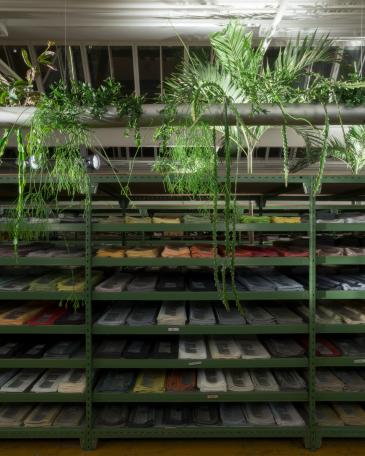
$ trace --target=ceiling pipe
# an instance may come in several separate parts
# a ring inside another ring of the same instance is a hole
[[[284,124],[284,114],[279,106],[267,104],[261,105],[262,112],[253,113],[251,104],[237,104],[235,108],[242,122],[247,125],[255,125],[276,126]],[[325,125],[325,111],[323,105],[313,104],[290,104],[285,106],[285,125],[308,125],[308,121],[315,126]],[[365,106],[349,107],[342,105],[329,104],[326,107],[330,125],[356,125],[365,124]],[[15,126],[24,127],[29,127],[36,108],[32,107],[0,107],[0,128]],[[127,127],[128,121],[127,117],[119,118],[115,108],[110,108],[101,119],[94,119],[87,112],[79,117],[81,122],[91,128]],[[140,127],[151,127],[160,126],[163,121],[162,111],[165,105],[159,104],[145,104],[140,119]],[[200,119],[213,126],[224,126],[224,105],[213,104],[206,107]],[[174,125],[183,125],[191,120],[191,105],[180,105],[177,109]],[[236,113],[229,109],[228,114],[228,123],[236,126]]]

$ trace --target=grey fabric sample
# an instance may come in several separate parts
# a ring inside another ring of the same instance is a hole
[[[231,369],[226,371],[227,390],[231,391],[242,392],[249,391],[253,391],[254,387],[249,371],[246,369]]]
[[[356,338],[343,336],[335,336],[337,337],[333,338],[333,342],[341,351],[343,356],[365,356],[365,350],[362,346],[358,344]]]
[[[156,416],[156,410],[154,406],[146,405],[138,405],[133,407],[132,407],[128,421],[128,426],[133,427],[151,427],[155,424]]]
[[[238,426],[242,426],[247,425],[247,421],[241,405],[231,404],[225,404],[221,403],[219,406],[220,415],[223,426],[231,426],[233,427]]]
[[[317,368],[315,375],[315,385],[317,391],[333,391],[331,392],[343,391],[344,384],[330,369],[322,368]]]
[[[222,303],[216,303],[214,307],[217,317],[218,323],[222,325],[242,325],[246,324],[245,318],[240,313],[237,308],[234,307],[227,310]]]
[[[95,423],[95,427],[121,427],[126,425],[128,417],[128,407],[124,405],[117,405],[109,404],[104,406],[97,411]]]
[[[1,387],[4,385],[17,374],[18,370],[16,369],[1,369],[0,372],[0,389],[1,391]]]
[[[95,288],[95,292],[120,292],[124,291],[129,283],[130,283],[134,276],[128,273],[118,271],[110,277],[98,284]]]
[[[74,354],[80,347],[80,342],[71,340],[66,341],[61,341],[57,343],[48,349],[44,354],[44,358],[52,358],[56,359],[71,358]]]
[[[267,359],[272,357],[262,343],[258,340],[256,336],[242,336],[235,339],[238,344],[241,351],[241,355],[242,359],[256,359],[254,358]]]
[[[156,318],[159,308],[160,307],[158,303],[150,302],[140,303],[136,304],[126,320],[127,325],[132,326],[143,326],[154,325],[156,322]]]
[[[170,405],[166,407],[163,411],[163,424],[167,426],[177,426],[186,425],[191,423],[191,418],[190,409],[185,405],[178,404],[174,405]]]
[[[58,386],[66,376],[68,370],[62,369],[48,369],[42,376],[33,386],[31,389],[31,392],[40,393],[54,393],[58,391]]]
[[[300,283],[293,279],[281,273],[275,269],[271,268],[268,269],[263,278],[273,284],[275,290],[280,291],[303,291],[304,289]],[[262,277],[264,273],[261,268],[260,273]]]
[[[11,404],[13,405],[2,405],[0,408],[0,427],[19,427],[23,425],[24,421],[34,407],[32,404],[26,405],[17,405]]]
[[[241,351],[238,345],[233,338],[224,336],[209,337],[209,349],[212,359],[237,359],[241,357]]]
[[[292,310],[287,306],[283,304],[279,305],[269,305],[264,308],[275,318],[276,323],[281,324],[303,324],[303,318]]]
[[[316,420],[318,425],[323,426],[344,426],[344,423],[333,409],[332,407],[326,404],[322,403],[317,403],[316,406]]]
[[[35,407],[32,411],[26,418],[24,421],[24,427],[48,427],[52,425],[55,419],[61,410],[61,405],[56,405],[42,404]]]
[[[124,325],[127,317],[132,309],[132,305],[127,303],[113,303],[108,309],[96,322],[96,324],[103,325],[111,326],[115,326]]]
[[[227,392],[227,387],[226,380],[222,370],[220,369],[198,369],[197,385],[198,389],[202,392]]]
[[[245,315],[248,323],[252,325],[270,325],[275,324],[275,320],[272,314],[259,305],[254,303],[245,303],[244,305],[245,311]]]
[[[133,371],[125,370],[109,370],[103,373],[95,388],[96,392],[128,392],[132,388],[135,379],[135,375]]]
[[[127,290],[130,292],[146,292],[155,291],[156,286],[158,278],[158,275],[155,273],[151,273],[143,272],[137,274],[133,280],[128,284]]]
[[[280,389],[278,384],[269,369],[251,369],[250,374],[254,387],[255,391],[279,391]]]
[[[243,269],[236,272],[236,280],[246,288],[247,290],[260,292],[273,291],[276,289],[273,283],[265,279],[257,273],[251,270],[247,269]]]
[[[179,359],[188,359],[201,360],[207,358],[207,352],[205,343],[204,339],[200,337],[188,336],[184,336],[179,338],[179,351],[178,355]]]
[[[58,393],[68,393],[72,394],[79,393],[79,394],[84,392],[86,388],[86,374],[84,369],[70,369],[66,374],[64,378],[59,382],[58,389]]]
[[[14,393],[25,392],[39,377],[42,373],[42,370],[38,369],[23,369],[17,374],[9,380],[1,387],[0,391],[6,393]]]
[[[358,373],[355,369],[345,369],[337,368],[332,371],[339,379],[344,385],[344,391],[354,392],[358,392],[365,391],[365,381]]]
[[[275,420],[273,416],[272,412],[268,404],[262,403],[248,403],[243,405],[243,408],[248,424],[255,426],[271,426],[275,425]]]
[[[126,339],[104,339],[95,351],[94,356],[97,358],[121,358],[126,345]]]
[[[280,403],[271,403],[270,405],[275,421],[278,426],[304,426],[305,422],[296,409],[293,404],[289,403],[282,402]]]
[[[305,380],[301,377],[297,371],[293,369],[274,369],[273,373],[279,385],[281,391],[298,391],[306,389],[306,384]]]
[[[80,426],[85,414],[85,410],[84,406],[80,405],[65,405],[53,423],[53,427],[68,428],[74,428]]]
[[[163,301],[160,310],[157,317],[157,325],[163,325],[182,326],[186,324],[187,318],[185,304],[183,301]]]
[[[304,356],[305,352],[304,348],[297,343],[293,338],[287,337],[273,336],[268,338],[265,342],[267,347],[268,347],[270,352],[273,357],[297,357]]]
[[[189,323],[192,325],[214,325],[216,322],[216,320],[212,305],[209,302],[194,301],[190,302]]]
[[[219,414],[218,409],[216,405],[201,405],[199,406],[194,406],[193,411],[193,424],[200,426],[206,426],[215,425],[219,424]]]

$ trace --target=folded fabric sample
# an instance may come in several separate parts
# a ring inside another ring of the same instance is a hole
[[[95,288],[95,291],[100,292],[121,292],[125,290],[130,282],[134,277],[132,274],[118,271],[110,277],[97,285]]]
[[[210,217],[207,215],[197,215],[187,214],[183,216],[183,222],[186,224],[191,224],[195,223],[204,224],[210,224],[211,222]]]
[[[227,390],[231,391],[240,392],[253,391],[254,387],[249,371],[246,369],[231,369],[226,371]]]
[[[221,302],[214,305],[214,307],[218,321],[219,324],[224,325],[245,325],[246,323],[245,317],[243,317],[240,313],[237,308],[230,308],[228,311]]]
[[[222,370],[218,369],[198,369],[197,385],[198,389],[202,392],[207,392],[205,393],[214,392],[227,392],[227,385],[225,377]]]
[[[344,254],[347,256],[364,256],[365,254],[365,248],[361,247],[345,247],[344,250]]]
[[[345,216],[344,217],[344,222],[347,223],[361,223],[365,221],[365,214],[361,213],[355,213],[347,212]]]
[[[136,275],[134,279],[128,284],[127,290],[131,292],[149,292],[155,290],[158,278],[158,275],[154,273],[143,273],[143,272]]]
[[[214,337],[209,337],[209,348],[212,359],[239,359],[241,356],[241,351],[238,345],[233,338],[228,337],[224,336],[218,336]]]
[[[159,309],[159,304],[152,302],[147,303],[140,303],[136,304],[128,316],[126,320],[126,324],[130,326],[145,326],[152,325],[156,323],[156,319],[157,313]]]
[[[343,391],[344,387],[344,383],[329,369],[323,368],[317,368],[315,376],[316,391],[330,391],[332,392]]]
[[[80,405],[65,405],[59,414],[54,421],[53,424],[54,427],[61,427],[74,428],[80,426],[83,420],[85,413],[84,406]]]
[[[287,357],[302,357],[305,353],[305,349],[300,345],[292,338],[288,337],[272,336],[265,340],[265,343],[270,352],[273,357],[280,357],[278,358]]]
[[[132,408],[128,420],[128,426],[133,427],[141,428],[154,426],[156,419],[156,412],[155,407],[148,405],[138,405],[133,407]]]
[[[85,316],[84,312],[81,312],[71,311],[62,315],[56,320],[55,324],[60,325],[69,325],[84,324],[85,320]],[[99,313],[95,312],[94,312],[95,317]]]
[[[127,303],[116,303],[111,305],[105,313],[97,320],[95,324],[101,325],[112,326],[117,326],[124,325],[126,321],[127,317],[130,313],[132,309],[132,305]]]
[[[44,357],[47,358],[61,359],[64,358],[70,358],[79,350],[80,346],[80,342],[71,340],[66,341],[61,341],[57,343],[51,347],[44,353]]]
[[[1,369],[0,372],[0,388],[5,384],[12,378],[16,375],[17,371],[17,369]]]
[[[191,418],[190,410],[187,406],[178,404],[176,405],[170,405],[163,410],[163,424],[169,426],[180,426],[190,424]]]
[[[166,391],[170,392],[174,392],[193,391],[196,389],[196,371],[189,369],[175,369],[167,374],[166,383]]]
[[[24,324],[40,313],[44,309],[44,305],[40,304],[35,304],[29,303],[31,304],[25,304],[14,308],[0,315],[0,325],[18,326]]]
[[[107,371],[102,375],[97,384],[95,390],[98,392],[122,392],[122,393],[130,391],[134,383],[135,379],[135,375],[133,371],[113,369]]]
[[[267,216],[259,216],[247,215],[243,215],[240,220],[242,224],[243,223],[247,224],[252,223],[271,223],[271,217]]]
[[[214,248],[208,245],[202,244],[200,245],[194,245],[190,247],[190,251],[192,259],[193,258],[213,258],[214,256]]]
[[[192,325],[214,325],[216,322],[216,320],[212,305],[209,303],[198,301],[190,301],[189,323]]]
[[[290,403],[286,403],[282,402],[283,403],[271,403],[270,406],[272,412],[277,425],[280,426],[304,426],[305,422],[298,412],[294,405]]]
[[[166,372],[163,370],[152,370],[144,370],[139,373],[136,380],[133,391],[135,393],[163,393],[165,390],[165,386]]]
[[[216,405],[202,405],[198,406],[193,406],[193,422],[195,425],[206,426],[215,425],[219,424],[219,413],[218,409]]]
[[[179,338],[179,350],[178,355],[179,359],[193,359],[199,360],[207,358],[207,352],[205,342],[203,338],[190,336],[184,336]]]
[[[171,292],[184,291],[185,289],[185,276],[177,273],[165,273],[160,276],[156,285],[156,290],[159,291],[173,291]]]
[[[280,390],[285,391],[297,391],[306,389],[306,384],[305,380],[301,377],[297,371],[293,369],[288,370],[286,369],[275,369],[273,372],[276,380],[279,386]]]
[[[18,277],[0,285],[0,290],[3,291],[15,291],[13,292],[20,291],[18,292],[23,291],[27,289],[30,285],[32,280],[31,278],[23,277]]]
[[[271,222],[273,223],[277,223],[296,224],[301,223],[301,217],[297,217],[291,216],[292,217],[276,216],[272,216],[271,218]]]
[[[124,248],[116,247],[105,247],[103,248],[99,248],[96,253],[96,257],[116,258],[121,258],[125,257],[125,250]]]
[[[38,278],[33,280],[30,284],[29,291],[57,291],[57,285],[61,282],[67,278],[67,274],[64,270],[63,272],[53,272],[43,275]]]
[[[272,315],[274,319],[277,324],[302,324],[304,319],[289,308],[289,307],[283,304],[279,305],[274,305],[266,306],[266,310]]]
[[[248,403],[243,405],[243,409],[249,425],[260,426],[270,426],[275,425],[275,420],[270,407],[264,403]]]
[[[126,215],[124,220],[125,224],[145,224],[152,223],[151,217],[138,217],[130,216]]]
[[[211,291],[215,291],[216,289],[214,282],[214,280],[212,274],[203,272],[193,272],[189,275],[188,280],[188,286],[191,291],[201,292]]]
[[[176,246],[165,246],[162,251],[161,256],[161,257],[166,258],[190,258],[190,255],[191,256],[189,247],[185,246],[180,246],[182,247]]]
[[[248,303],[244,305],[245,311],[245,316],[249,324],[254,325],[270,325],[275,324],[275,320],[272,314],[263,308],[256,304]]]
[[[126,425],[128,417],[128,407],[124,405],[111,405],[109,404],[104,406],[99,409],[96,415],[95,425],[101,427],[121,427]]]
[[[316,254],[319,256],[343,256],[344,254],[344,248],[340,247],[332,246],[319,246],[316,250]]]
[[[157,317],[157,324],[162,325],[182,326],[186,324],[187,318],[185,304],[183,301],[163,301],[160,310]]]
[[[355,425],[365,425],[365,412],[363,408],[358,404],[341,402],[342,403],[332,403],[333,407],[337,413],[344,423],[346,425],[352,426]]]
[[[271,282],[277,291],[304,291],[303,285],[299,283],[295,280],[281,273],[275,269],[271,268],[267,270],[267,273],[264,272],[262,268],[259,275],[264,276],[265,280]]]
[[[123,339],[106,339],[100,343],[96,349],[94,355],[97,358],[120,358],[123,352],[127,342]]]
[[[24,427],[48,427],[52,425],[55,419],[61,410],[61,405],[54,405],[42,404],[35,407],[32,411],[26,418],[24,421]]]
[[[278,391],[280,390],[279,386],[270,370],[268,369],[251,369],[250,374],[255,390],[260,391]]]
[[[160,248],[156,247],[132,247],[134,248],[129,248],[125,250],[125,255],[129,258],[155,258],[159,257],[160,253]]]
[[[6,382],[1,388],[0,391],[6,393],[16,393],[25,392],[39,377],[42,373],[42,370],[36,369],[23,369],[17,374]]]
[[[23,425],[24,421],[31,411],[33,407],[32,403],[31,405],[4,405],[0,407],[0,427],[19,427]]]
[[[229,404],[225,404],[221,403],[219,406],[219,410],[222,423],[225,426],[243,426],[248,424],[246,419],[241,405]]]
[[[309,255],[309,251],[308,249],[294,246],[291,246],[286,248],[280,247],[276,247],[276,250],[279,256],[284,257],[308,257]]]
[[[57,320],[67,313],[66,309],[62,308],[47,308],[49,309],[44,309],[44,311],[40,314],[34,317],[27,321],[27,325],[34,326],[51,325],[55,324]]]
[[[178,344],[176,338],[164,338],[160,340],[157,340],[154,344],[150,357],[153,359],[176,359],[178,354]]]
[[[344,385],[344,391],[354,392],[358,392],[365,391],[365,381],[358,373],[355,369],[346,369],[336,368],[334,373]]]
[[[161,217],[153,216],[152,219],[152,223],[157,224],[180,224],[181,222],[180,218],[176,217]]]
[[[22,354],[22,358],[41,358],[49,345],[46,343],[39,343],[37,344],[30,344],[30,346],[24,350]]]
[[[81,369],[72,369],[66,373],[63,379],[59,382],[58,387],[58,393],[83,393],[86,388],[86,377],[85,370]]]
[[[247,269],[244,269],[237,271],[236,276],[237,281],[244,286],[247,290],[252,291],[258,291],[263,292],[270,291],[274,291],[276,288],[274,284],[251,270]]]
[[[242,359],[253,359],[257,358],[264,359],[268,359],[272,357],[267,350],[261,342],[254,336],[242,336],[235,339],[241,351],[241,355]]]
[[[35,383],[31,389],[31,392],[40,393],[54,393],[58,391],[59,384],[66,378],[67,371],[63,369],[50,369],[45,372],[39,380]]]
[[[333,409],[332,407],[326,404],[322,403],[318,403],[317,405],[316,403],[316,420],[319,426],[344,426],[344,422],[342,420]]]
[[[76,292],[80,292],[84,291],[85,285],[85,277],[83,272],[73,274],[73,277],[70,277],[62,281],[57,283],[57,287],[58,291]],[[103,272],[93,270],[91,278],[91,284],[96,285],[103,277]]]
[[[142,340],[136,339],[134,339],[128,343],[123,353],[123,357],[125,358],[132,359],[144,359],[148,357],[151,351],[152,347],[152,343],[149,341],[141,339]]]
[[[22,348],[22,342],[10,341],[9,342],[5,342],[1,343],[0,348],[0,358],[10,358],[15,356]]]

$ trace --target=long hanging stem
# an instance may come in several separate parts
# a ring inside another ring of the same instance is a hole
[[[281,128],[281,132],[283,148],[283,160],[284,176],[285,184],[286,188],[288,186],[289,168],[289,153],[288,146],[287,129],[285,120],[284,119],[284,123]]]
[[[219,268],[217,260],[218,256],[217,233],[218,204],[218,158],[216,148],[216,131],[214,126],[212,131],[213,139],[213,155],[214,159],[213,192],[213,209],[212,232],[213,244],[214,266],[214,279],[215,285],[219,294],[221,294],[221,286],[219,280]]]
[[[319,171],[315,181],[314,188],[315,195],[319,192],[321,187],[322,179],[324,173],[324,169],[328,152],[328,148],[329,126],[329,120],[326,106],[324,104],[325,116],[325,123],[323,133],[323,146],[321,154],[320,162],[319,167]]]

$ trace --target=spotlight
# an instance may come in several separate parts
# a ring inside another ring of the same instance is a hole
[[[101,165],[101,161],[99,155],[95,154],[89,154],[86,159],[86,164],[87,168],[97,170],[99,170]]]

